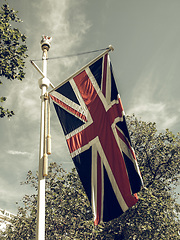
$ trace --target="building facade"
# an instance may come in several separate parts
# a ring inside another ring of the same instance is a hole
[[[0,231],[5,231],[7,225],[10,224],[11,224],[10,221],[11,218],[15,216],[15,215],[5,210],[1,209],[0,210]]]

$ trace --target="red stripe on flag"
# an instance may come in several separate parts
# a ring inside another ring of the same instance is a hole
[[[122,111],[124,111],[121,99],[122,98],[118,98],[121,110]]]
[[[75,115],[77,116],[86,122],[87,122],[86,116],[80,113],[63,102],[57,98],[52,95],[49,94],[53,101],[57,103],[66,109],[71,112]]]
[[[127,147],[130,151],[134,159],[137,161],[133,150],[132,149],[129,143],[123,134],[117,129],[117,131],[118,135],[121,139],[127,146]]]

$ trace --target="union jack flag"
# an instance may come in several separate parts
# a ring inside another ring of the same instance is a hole
[[[105,222],[113,219],[119,216],[129,208],[133,206],[138,200],[136,193],[139,191],[142,185],[142,180],[135,155],[132,147],[125,119],[123,108],[120,97],[118,93],[113,74],[112,67],[108,54],[105,54],[99,59],[85,68],[85,69],[67,81],[55,88],[50,94],[52,100],[59,119],[63,129],[69,150],[74,163],[92,207],[94,216],[94,224],[98,225],[101,221]]]

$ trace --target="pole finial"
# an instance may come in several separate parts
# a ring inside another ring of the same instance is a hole
[[[42,50],[46,49],[48,51],[51,46],[52,37],[50,37],[43,35],[40,44],[41,42],[41,46]]]
[[[114,49],[112,45],[109,45],[109,49],[112,51],[114,51]]]

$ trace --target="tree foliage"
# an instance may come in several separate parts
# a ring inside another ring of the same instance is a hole
[[[25,43],[26,37],[25,35],[21,33],[19,29],[15,27],[18,23],[22,22],[20,18],[17,16],[17,12],[12,9],[10,9],[8,5],[6,4],[5,4],[1,7],[0,12],[0,84],[2,84],[2,79],[5,80],[5,79],[12,80],[16,79],[21,80],[24,78],[25,74],[23,70],[25,66],[25,62],[24,61],[27,56],[26,51],[27,53],[27,47]],[[0,107],[0,117],[2,118],[6,116],[10,118],[13,114],[14,115],[13,111],[5,110],[1,105]],[[4,102],[6,99],[6,97],[1,97],[0,102]]]
[[[180,134],[174,135],[171,131],[167,130],[163,133],[158,133],[156,127],[155,123],[139,121],[133,116],[127,118],[132,142],[136,153],[143,178],[145,187],[138,195],[139,199],[138,203],[118,218],[106,223],[101,224],[96,227],[93,226],[92,213],[89,203],[75,169],[67,173],[62,168],[55,163],[51,163],[49,167],[49,174],[47,179],[46,192],[46,239],[103,239],[126,240],[161,239],[175,240],[180,238],[180,223],[179,219],[180,205],[176,203],[177,195],[174,190],[178,183],[178,179],[180,171]],[[19,208],[18,215],[12,221],[12,225],[7,228],[1,239],[33,239],[35,236],[36,216],[37,194],[23,197],[24,206]],[[37,190],[37,176],[33,176],[32,172],[29,170],[25,184],[29,184]]]

